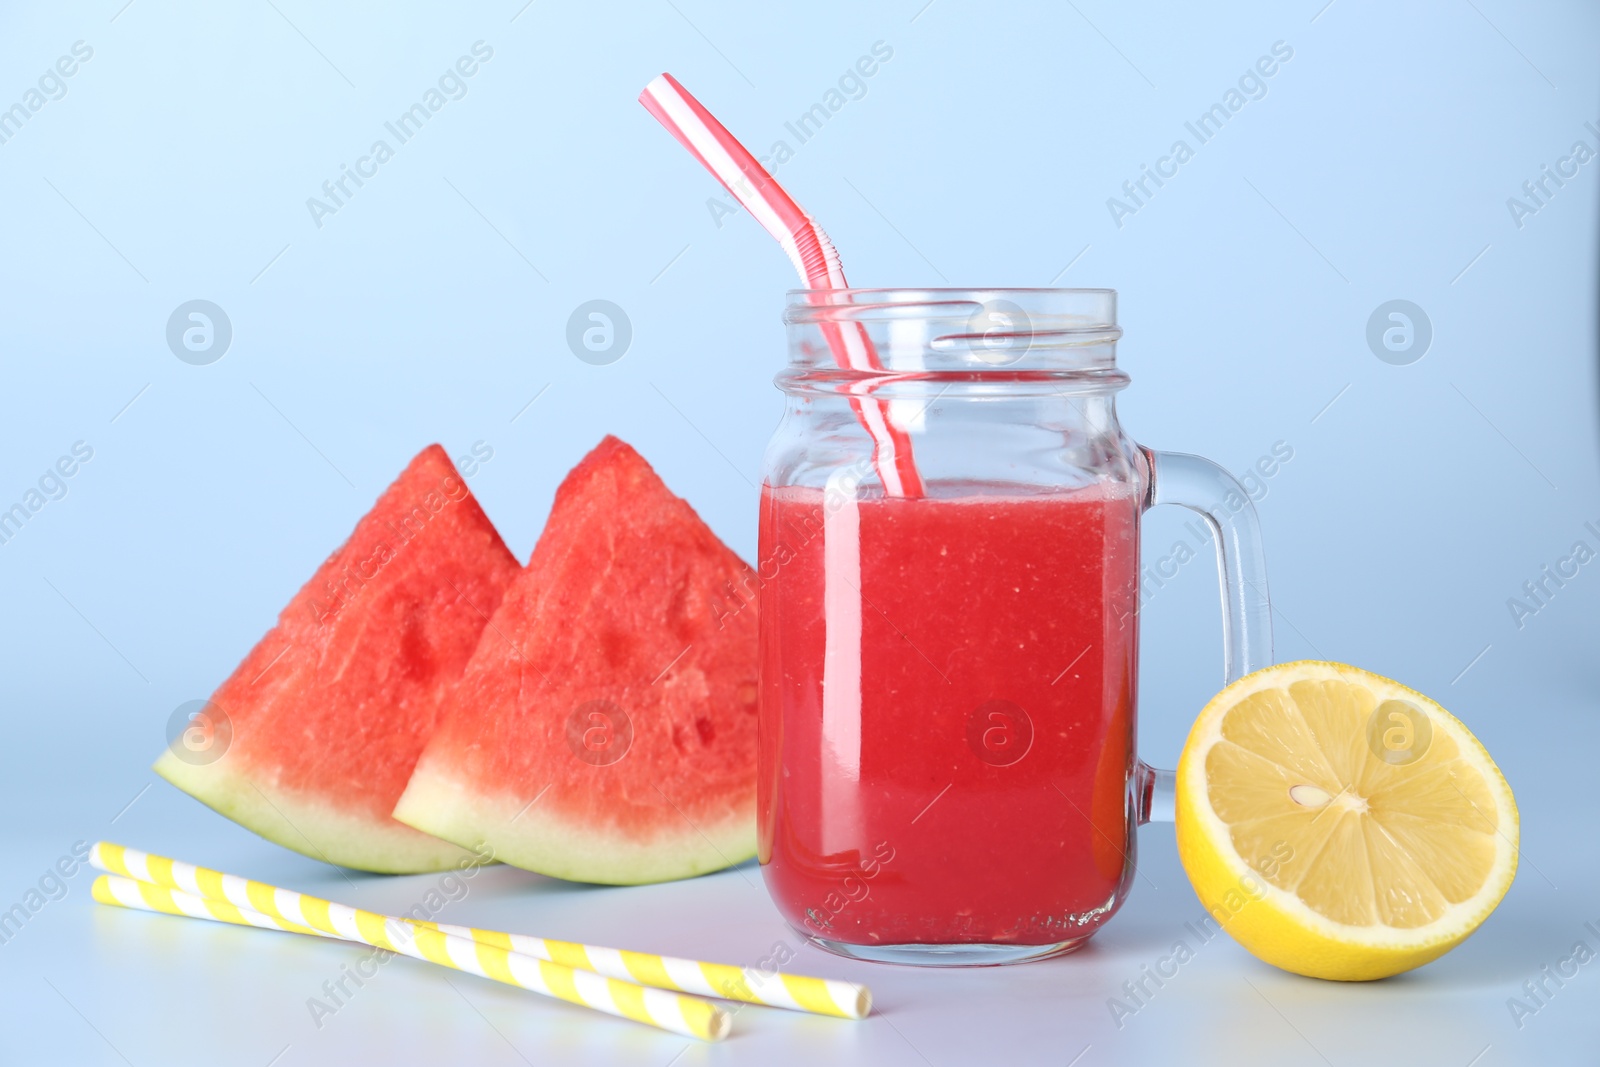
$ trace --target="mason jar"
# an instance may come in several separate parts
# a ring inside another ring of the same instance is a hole
[[[785,313],[790,359],[778,379],[786,410],[765,454],[760,523],[759,857],[768,889],[787,922],[815,944],[850,957],[914,964],[994,964],[1042,958],[1077,948],[1118,910],[1133,879],[1136,825],[1171,813],[1171,774],[1147,767],[1135,757],[1141,513],[1156,503],[1176,503],[1200,512],[1214,537],[1222,580],[1226,681],[1271,663],[1270,615],[1257,520],[1246,491],[1221,467],[1193,456],[1154,452],[1132,442],[1118,423],[1114,398],[1130,379],[1116,364],[1116,292],[1106,289],[856,289],[792,291]]]

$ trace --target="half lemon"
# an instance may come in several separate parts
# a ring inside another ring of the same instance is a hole
[[[1180,858],[1203,905],[1218,924],[1258,958],[1291,972],[1324,979],[1365,980],[1392,976],[1433,960],[1463,941],[1493,910],[1514,880],[1520,827],[1512,790],[1487,752],[1465,726],[1433,700],[1390,679],[1344,664],[1301,660],[1270,667],[1233,682],[1208,703],[1191,730],[1177,769],[1175,819]]]

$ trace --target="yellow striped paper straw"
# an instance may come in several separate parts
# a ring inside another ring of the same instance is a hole
[[[428,928],[542,959],[652,987],[845,1018],[861,1019],[871,1010],[871,992],[865,985],[843,981],[779,973],[763,974],[755,969],[630,951],[433,922],[410,920],[417,927]]]
[[[756,969],[656,955],[419,920],[402,919],[413,926],[460,937],[485,945],[617,979],[662,989],[859,1020],[869,1013],[872,999],[869,987],[853,982],[779,973],[764,973]],[[193,865],[101,841],[92,848],[89,862],[96,868],[242,906],[294,922],[293,893]],[[276,910],[282,898],[289,910]]]
[[[279,920],[248,908],[240,908],[226,901],[218,901],[113,874],[101,874],[92,885],[91,892],[96,902],[121,907],[198,918],[264,929],[296,933],[336,940],[345,940],[314,929]]]
[[[164,886],[115,875],[101,875],[92,886],[92,896],[103,904],[321,936],[360,943],[477,975],[683,1035],[715,1042],[726,1036],[732,1020],[728,1012],[709,1001],[613,979],[434,931],[362,910],[303,896],[303,923]]]

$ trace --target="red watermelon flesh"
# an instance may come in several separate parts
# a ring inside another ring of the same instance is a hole
[[[441,870],[470,857],[466,851],[393,820],[390,814],[438,720],[442,698],[464,670],[481,633],[519,567],[442,448],[432,444],[418,455],[282,612],[278,621],[211,698],[232,731],[226,750],[211,763],[175,744],[155,763],[156,772],[213,808],[273,841],[318,859],[362,870],[399,873]]]
[[[566,478],[528,565],[512,584],[482,639],[394,814],[401,821],[466,847],[488,846],[503,863],[586,883],[634,884],[692,876],[747,860],[755,851],[756,682],[756,611],[736,610],[754,586],[754,575],[628,444],[608,436]]]

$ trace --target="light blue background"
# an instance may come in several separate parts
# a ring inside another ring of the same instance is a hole
[[[779,174],[829,229],[856,285],[1086,285],[1122,291],[1125,426],[1144,444],[1205,454],[1241,472],[1281,440],[1294,450],[1261,501],[1282,657],[1354,661],[1428,691],[1468,722],[1501,763],[1523,806],[1523,868],[1503,907],[1469,944],[1422,972],[1376,987],[1337,987],[1280,975],[1220,941],[1119,1031],[1104,1003],[1198,913],[1163,826],[1143,832],[1145,873],[1128,908],[1085,955],[1026,968],[949,975],[862,968],[805,951],[805,969],[874,980],[885,1014],[863,1025],[741,1015],[741,1038],[677,1062],[778,1062],[783,1056],[954,1064],[994,1051],[1024,1064],[1138,1062],[1185,1044],[1232,1062],[1573,1062],[1599,1035],[1600,977],[1588,966],[1518,1030],[1505,1000],[1600,922],[1593,826],[1599,563],[1590,563],[1519,629],[1505,602],[1581,539],[1600,550],[1596,462],[1596,160],[1518,227],[1505,202],[1600,123],[1600,13],[1577,0],[1187,4],[901,2],[732,5],[709,0],[347,7],[336,11],[295,0],[218,4],[113,1],[0,9],[0,107],[11,104],[80,39],[94,55],[1,149],[0,508],[15,502],[80,439],[95,455],[0,551],[4,908],[77,838],[110,837],[377,906],[407,899],[409,880],[342,879],[251,837],[150,775],[168,714],[221,680],[414,451],[436,439],[458,456],[483,440],[495,455],[470,484],[519,557],[527,557],[561,475],[607,431],[633,442],[732,546],[753,557],[758,457],[778,414],[782,291],[795,282],[775,244],[744,215],[713,219],[714,184],[633,99],[652,75],[670,69],[759,153],[880,40],[894,55]],[[0,1045],[8,1062],[259,1063],[432,1055],[470,1062],[669,1062],[680,1043],[472,982],[409,971],[318,1032],[301,1004],[350,950],[94,910],[83,874],[0,952]],[[583,891],[500,870],[452,914],[462,920],[749,962],[786,934],[747,870],[657,890]],[[1202,558],[1151,599],[1145,618],[1142,737],[1148,759],[1171,763],[1191,717],[1218,684],[1214,579]],[[494,56],[338,213],[314,225],[305,202],[481,39]],[[1379,361],[1363,337],[1373,308],[1400,297],[1425,308],[1435,334],[1425,358],[1404,367]],[[594,297],[625,307],[635,338],[619,363],[586,365],[564,343],[568,313]],[[220,362],[193,367],[166,348],[167,316],[197,297],[225,308],[235,336]],[[1279,40],[1294,54],[1212,141],[1198,147],[1185,128]],[[1105,203],[1182,136],[1197,154],[1119,229]],[[1149,559],[1183,535],[1180,515],[1151,516]]]

